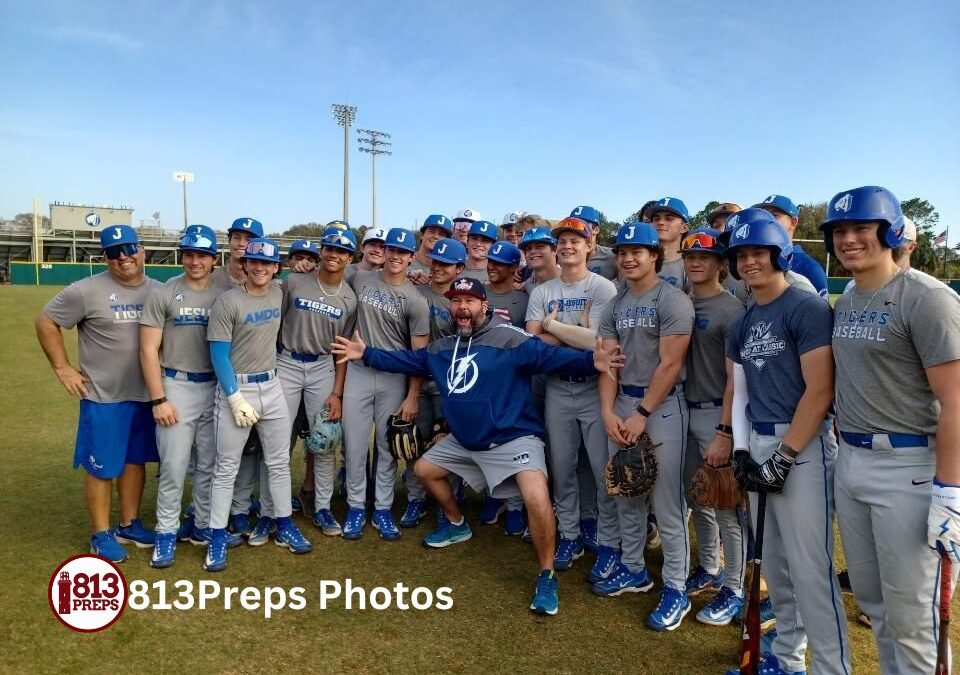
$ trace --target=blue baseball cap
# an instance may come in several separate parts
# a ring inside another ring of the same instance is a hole
[[[212,255],[216,255],[218,251],[217,241],[215,232],[209,227],[205,225],[195,224],[188,227],[185,233],[180,239],[178,247],[181,252],[190,250],[205,253]]]
[[[280,248],[276,241],[269,238],[258,237],[250,240],[247,244],[241,260],[259,260],[267,262],[280,263]]]
[[[488,260],[498,263],[508,265],[519,265],[522,257],[520,249],[509,242],[505,241],[496,241],[492,246],[488,252]]]
[[[633,245],[649,247],[659,247],[659,237],[657,231],[651,224],[637,221],[623,223],[618,230],[615,243],[613,249],[616,250],[625,245]]]
[[[541,242],[549,244],[551,247],[556,248],[557,242],[555,238],[551,234],[548,228],[544,227],[536,227],[525,232],[520,242],[519,246],[523,250],[532,243]]]
[[[479,280],[472,277],[459,277],[454,281],[449,289],[443,294],[446,298],[451,299],[458,295],[469,295],[485,301],[487,297],[484,286]]]
[[[139,240],[135,230],[131,226],[119,224],[107,227],[100,231],[100,236],[101,248],[105,249],[125,244],[130,244],[139,245]]]
[[[228,235],[232,232],[246,232],[251,234],[255,237],[260,238],[264,237],[263,224],[253,218],[245,217],[235,219],[228,230]]]
[[[349,230],[345,230],[341,231],[334,228],[328,228],[320,243],[321,248],[325,248],[329,247],[344,250],[352,254],[356,252],[357,244],[355,235]]]
[[[497,226],[493,223],[489,221],[478,220],[472,223],[468,231],[468,236],[475,236],[487,238],[491,241],[496,241],[497,237]]]
[[[461,242],[454,238],[444,238],[435,244],[432,251],[426,257],[444,264],[465,264],[466,260],[466,248]]]
[[[588,221],[595,226],[600,225],[600,214],[598,210],[591,206],[578,206],[571,211],[570,216],[573,217]]]
[[[345,230],[350,230],[349,225],[346,221],[342,220],[333,220],[326,224],[325,228],[335,228],[342,231]]]
[[[411,231],[404,228],[391,228],[386,235],[385,246],[389,248],[394,248],[406,251],[412,253],[416,251],[415,235]]]
[[[761,208],[767,210],[774,208],[786,214],[791,217],[799,217],[799,208],[793,203],[791,199],[785,196],[776,194],[771,194],[761,202],[753,205],[751,208]]]
[[[666,211],[674,214],[682,218],[684,222],[689,223],[689,215],[687,207],[682,200],[674,197],[664,197],[653,204],[649,209],[649,214],[652,219],[655,214],[660,211]]]
[[[428,216],[424,221],[419,231],[422,232],[429,227],[436,227],[442,229],[449,237],[453,232],[453,222],[444,215],[434,214]]]
[[[291,244],[288,252],[288,256],[292,256],[295,252],[301,252],[310,254],[316,257],[319,257],[319,250],[316,242],[305,239],[298,239]]]

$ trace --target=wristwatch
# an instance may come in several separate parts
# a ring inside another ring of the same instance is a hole
[[[651,412],[644,407],[642,403],[639,403],[636,408],[636,412],[645,418],[650,418]]]
[[[154,407],[158,406],[164,403],[168,400],[164,395],[163,397],[156,399],[151,400],[150,403],[151,406]]]

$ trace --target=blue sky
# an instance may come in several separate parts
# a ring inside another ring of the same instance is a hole
[[[378,219],[381,226],[409,226],[428,215],[472,207],[493,221],[514,208],[559,218],[577,204],[592,204],[618,221],[652,198],[674,194],[695,211],[713,198],[751,204],[776,191],[801,202],[824,201],[840,190],[866,184],[885,185],[903,199],[920,195],[938,207],[943,225],[960,225],[960,39],[960,2],[913,2],[671,2],[300,2],[284,1],[48,2],[34,0],[0,4],[0,158],[0,217],[31,210],[33,199],[133,206],[135,224],[158,210],[168,228],[182,224],[181,192],[171,173],[182,168],[197,174],[189,190],[190,220],[223,229],[235,216],[256,216],[273,232],[302,221],[328,221],[342,215],[342,132],[329,113],[334,101],[359,106],[358,126],[391,132],[395,155],[378,159]],[[351,132],[351,224],[370,223],[370,157],[357,151],[356,132]]]

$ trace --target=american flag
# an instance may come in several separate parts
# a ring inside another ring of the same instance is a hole
[[[946,244],[947,238],[947,230],[945,230],[935,237],[933,241],[933,246],[942,246]]]

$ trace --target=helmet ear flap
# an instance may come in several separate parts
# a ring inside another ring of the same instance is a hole
[[[896,223],[881,223],[878,232],[878,236],[882,244],[889,248],[894,249],[898,248],[904,241],[904,236],[905,224],[902,217]]]
[[[776,255],[773,261],[776,268],[782,271],[788,271],[791,269],[793,254],[793,245],[785,245],[780,251],[778,255]]]

